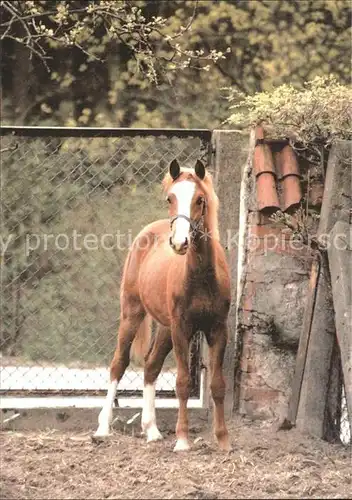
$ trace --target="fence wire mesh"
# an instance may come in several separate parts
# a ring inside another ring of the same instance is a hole
[[[341,361],[341,353],[337,341],[335,341],[332,356],[330,374],[330,378],[328,388],[326,405],[325,424],[324,434],[326,439],[330,441],[339,442],[345,445],[351,445],[351,432],[349,414],[345,390],[344,380]]]
[[[344,385],[342,385],[341,398],[341,408],[340,431],[340,438],[341,442],[345,445],[351,445],[351,431],[350,427],[348,411],[347,402]]]
[[[3,247],[1,285],[3,297],[1,304],[1,390],[28,394],[58,392],[62,394],[106,391],[108,379],[108,367],[115,347],[119,315],[119,292],[122,269],[130,245],[137,234],[148,223],[168,215],[160,184],[170,161],[175,157],[183,166],[193,166],[197,158],[207,160],[209,140],[190,131],[189,136],[181,137],[166,131],[164,136],[116,134],[110,135],[106,132],[83,137],[56,137],[54,131],[45,134],[32,130],[30,136],[6,135],[1,139],[2,165],[1,229]],[[136,394],[143,388],[143,373],[140,367],[131,364],[120,384],[120,394]],[[166,361],[156,389],[174,395],[175,373],[172,354]],[[199,389],[199,349],[192,348],[193,396]]]

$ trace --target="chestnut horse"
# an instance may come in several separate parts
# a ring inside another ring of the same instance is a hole
[[[163,438],[156,425],[155,406],[155,383],[167,355],[173,347],[177,367],[176,392],[179,402],[179,409],[176,430],[177,439],[174,451],[189,450],[187,405],[190,384],[189,363],[189,346],[192,336],[199,331],[203,332],[208,343],[211,381],[210,385],[215,407],[214,416],[214,431],[221,450],[230,450],[230,444],[224,416],[225,383],[222,371],[222,367],[227,338],[227,321],[230,304],[230,278],[224,252],[219,240],[218,219],[218,199],[214,191],[212,179],[201,161],[197,161],[194,169],[180,168],[177,160],[173,160],[163,181],[163,185],[169,207],[169,219],[157,221],[146,226],[135,239],[125,263],[121,287],[121,317],[116,350],[110,368],[110,384],[105,402],[99,416],[99,426],[94,436],[108,436],[112,415],[112,410],[118,384],[129,364],[131,347],[141,355],[143,344],[150,349],[145,355],[142,426],[148,442]],[[158,323],[158,329],[150,347],[152,318]]]

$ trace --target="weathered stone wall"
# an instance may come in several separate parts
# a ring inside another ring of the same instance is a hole
[[[244,284],[239,304],[237,332],[239,342],[240,358],[237,380],[237,407],[240,413],[252,418],[271,419],[282,418],[286,416],[300,335],[302,330],[302,324],[312,260],[312,252],[307,246],[293,243],[291,230],[283,225],[272,221],[271,215],[258,211],[258,197],[255,174],[252,169],[247,181],[248,187],[246,241],[246,255],[244,271]],[[314,205],[321,204],[321,198],[315,197]],[[260,193],[261,199],[265,198],[265,193]]]
[[[249,218],[247,242],[248,246],[245,285],[241,300],[239,314],[239,334],[242,338],[242,350],[240,366],[240,378],[239,411],[253,418],[273,418],[284,415],[288,401],[300,334],[302,329],[302,322],[312,258],[308,250],[293,249],[288,246],[290,234],[284,229],[269,221],[268,218],[259,217],[253,211]],[[277,237],[276,247],[269,251],[267,242]],[[254,249],[250,242],[252,235],[256,236]]]

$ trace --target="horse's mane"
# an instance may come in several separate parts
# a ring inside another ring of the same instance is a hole
[[[207,171],[203,180],[200,180],[198,176],[195,173],[194,169],[185,167],[181,167],[181,172],[179,176],[175,181],[168,172],[165,176],[162,182],[162,186],[165,193],[169,192],[173,183],[182,180],[191,180],[197,184],[204,193],[207,201],[209,230],[213,239],[220,240],[218,221],[218,209],[219,201],[214,189],[212,175]]]

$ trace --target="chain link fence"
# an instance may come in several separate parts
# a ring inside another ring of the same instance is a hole
[[[345,445],[351,445],[351,432],[348,415],[348,410],[346,397],[345,392],[344,385],[342,385],[341,392],[341,407],[340,430],[340,438],[341,442]]]
[[[331,363],[330,376],[327,395],[326,408],[324,427],[324,436],[328,441],[339,442],[345,445],[351,445],[351,432],[349,415],[346,396],[341,361],[340,350],[337,341],[335,341]]]
[[[210,131],[162,131],[126,130],[9,128],[3,127],[1,140],[2,164],[1,230],[2,239],[1,286],[3,297],[0,314],[2,319],[0,340],[1,362],[1,389],[3,394],[96,394],[105,392],[108,380],[108,367],[115,348],[119,317],[119,290],[123,265],[129,248],[136,235],[148,223],[168,215],[160,184],[171,160],[177,158],[181,165],[192,167],[197,159],[208,160]],[[131,364],[120,384],[120,394],[137,395],[143,387],[143,368]],[[174,395],[175,377],[173,357],[169,355],[158,381],[156,389],[166,395]],[[199,395],[200,357],[200,340],[196,338],[192,352],[193,396]]]

